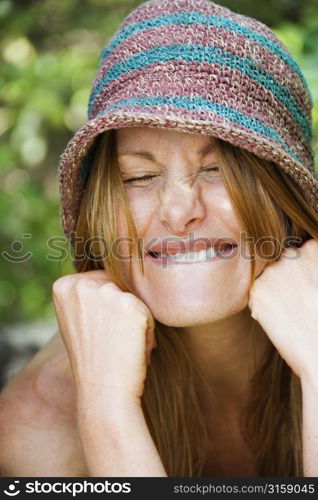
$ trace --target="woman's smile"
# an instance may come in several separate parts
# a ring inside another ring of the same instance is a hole
[[[222,247],[215,247],[211,246],[208,248],[200,250],[190,250],[176,253],[168,250],[167,253],[151,251],[147,252],[145,257],[158,265],[162,265],[164,267],[178,265],[185,265],[214,262],[217,260],[224,260],[223,257],[234,257],[237,253],[237,245],[227,244]]]

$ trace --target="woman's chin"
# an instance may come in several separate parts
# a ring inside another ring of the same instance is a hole
[[[247,301],[243,300],[233,303],[208,302],[200,303],[192,299],[185,303],[181,303],[162,301],[159,305],[158,302],[154,303],[144,300],[144,301],[152,312],[155,319],[166,326],[177,327],[193,327],[217,322],[229,317],[243,310],[247,306]]]
[[[135,293],[150,309],[155,319],[168,326],[182,327],[200,325],[216,322],[233,315],[245,308],[248,302],[249,274],[238,265],[230,274],[220,270],[208,273],[209,270],[199,268],[190,274],[183,272],[177,273],[161,272],[157,277],[147,273],[142,278],[138,276],[130,283]]]

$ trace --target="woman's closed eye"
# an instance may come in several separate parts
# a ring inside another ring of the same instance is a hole
[[[135,182],[142,183],[146,183],[152,179],[153,179],[159,176],[157,175],[147,175],[139,177],[134,177],[123,179],[124,184],[135,183]]]
[[[219,167],[214,165],[215,166],[211,166],[203,167],[200,169],[200,173],[208,173],[216,175],[219,175],[220,173]]]
[[[130,184],[139,185],[137,184],[145,185],[150,184],[152,180],[153,180],[159,177],[159,174],[149,174],[143,176],[123,178],[123,183],[126,184]],[[211,166],[208,166],[200,168],[198,173],[206,175],[208,179],[212,178],[216,178],[220,177],[219,167],[215,165]]]

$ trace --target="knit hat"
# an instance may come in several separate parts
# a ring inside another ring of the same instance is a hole
[[[312,103],[307,84],[299,67],[286,48],[267,26],[251,18],[237,14],[208,0],[151,0],[142,4],[129,14],[100,55],[100,62],[89,100],[87,122],[69,142],[60,158],[59,173],[62,224],[66,235],[75,230],[80,205],[93,157],[96,136],[107,130],[135,126],[150,126],[211,135],[247,150],[266,160],[273,161],[295,180],[314,208],[318,212],[318,180],[314,170],[312,143],[311,112]]]

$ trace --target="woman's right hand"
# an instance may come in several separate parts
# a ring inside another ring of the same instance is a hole
[[[53,283],[53,301],[60,331],[66,347],[79,396],[90,395],[94,400],[94,396],[103,399],[103,395],[114,402],[119,400],[139,402],[143,393],[147,367],[150,363],[151,350],[156,346],[154,331],[154,320],[149,309],[139,298],[132,294],[121,290],[108,278],[106,272],[102,270],[95,270],[63,276]]]
[[[53,300],[60,331],[68,353],[75,381],[77,394],[77,427],[89,476],[96,477],[168,476],[149,431],[143,412],[141,401],[151,349],[156,346],[154,331],[154,320],[148,307],[133,294],[120,290],[107,276],[105,271],[99,270],[63,276],[53,283]]]

